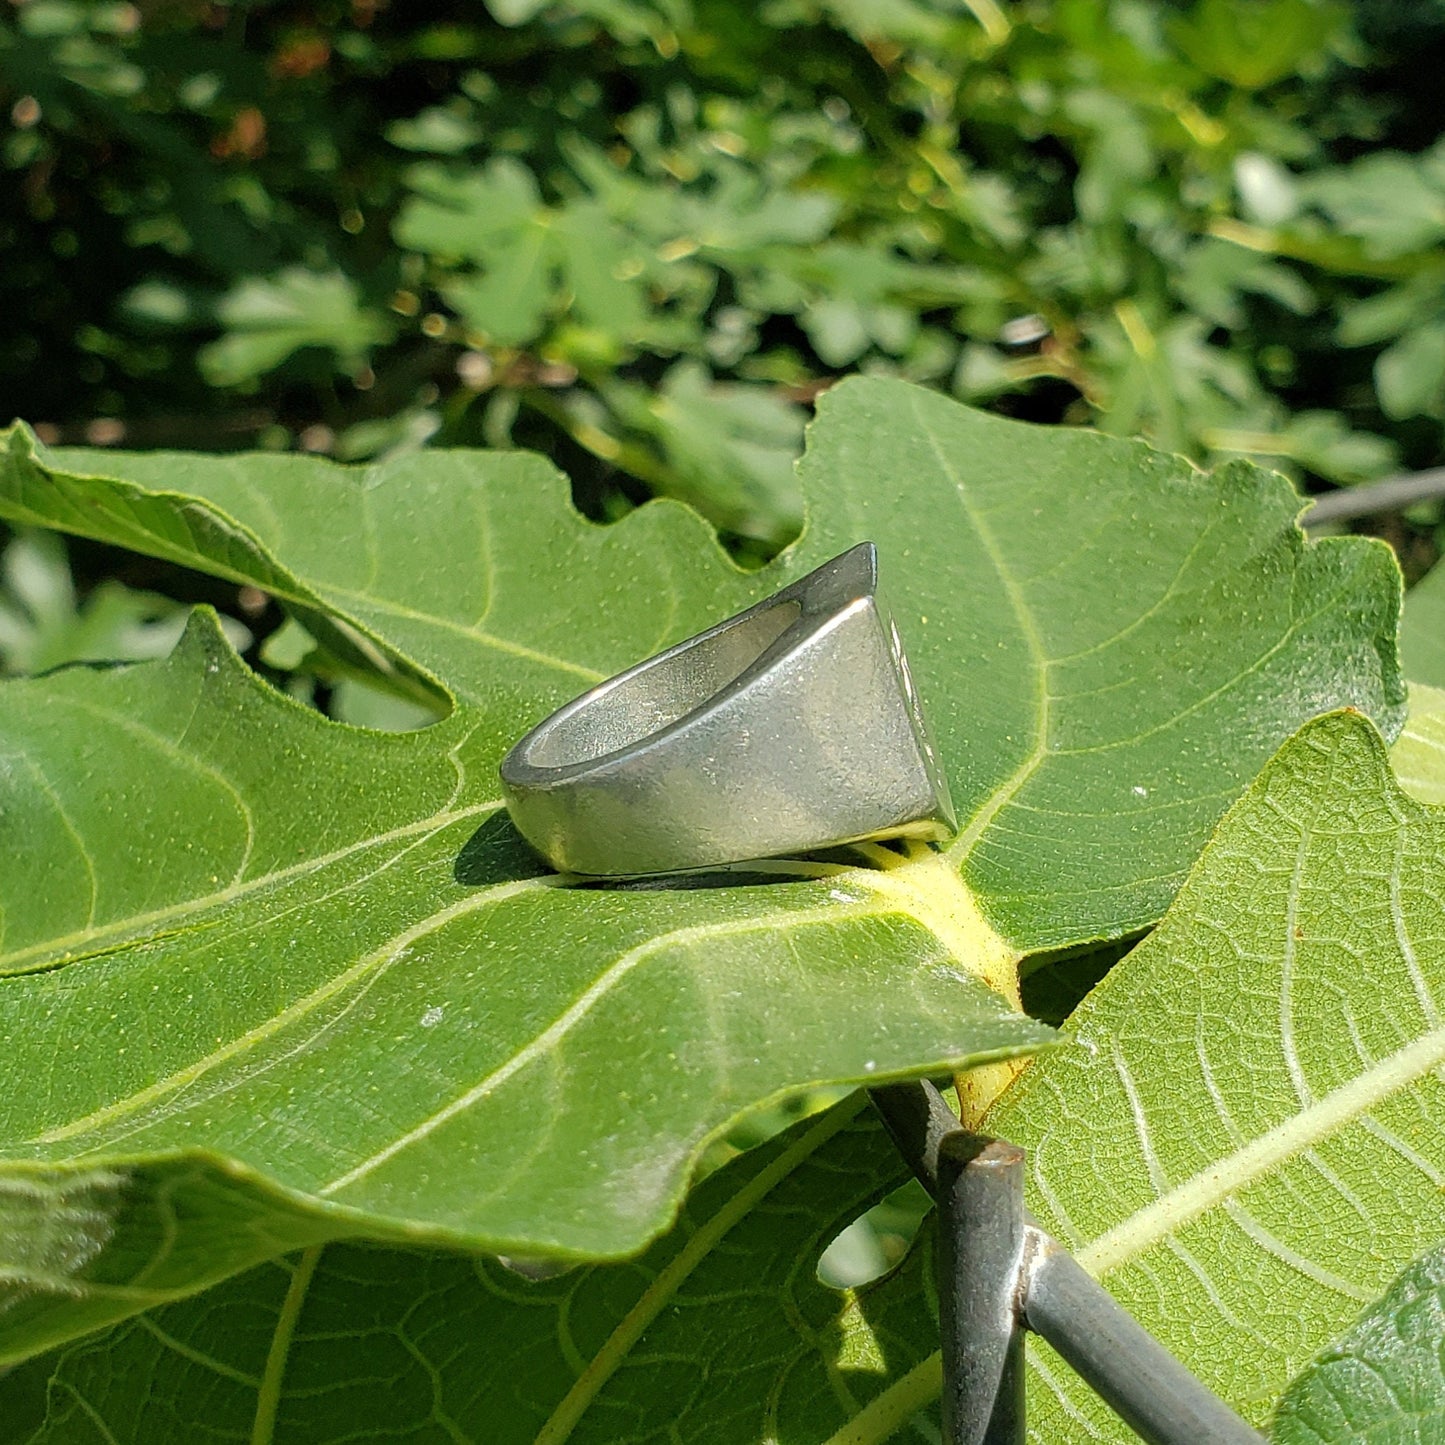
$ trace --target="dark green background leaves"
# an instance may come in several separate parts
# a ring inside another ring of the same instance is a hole
[[[794,533],[800,517],[789,470],[808,402],[829,379],[862,367],[1042,420],[1089,421],[1206,459],[1253,454],[1305,478],[1345,483],[1439,460],[1445,407],[1438,98],[1432,81],[1445,45],[1440,8],[1394,0],[1208,0],[1164,9],[1123,0],[1041,0],[1019,7],[932,0],[739,6],[720,0],[449,6],[258,0],[215,7],[28,0],[0,21],[0,102],[14,121],[1,153],[0,234],[7,248],[0,367],[10,411],[82,438],[149,446],[306,448],[355,458],[436,442],[532,445],[564,459],[593,507],[607,512],[651,490],[690,498],[730,531],[768,549]]]

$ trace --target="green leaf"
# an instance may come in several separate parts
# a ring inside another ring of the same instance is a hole
[[[719,252],[740,251],[776,244],[810,245],[825,240],[840,209],[838,201],[825,194],[773,188],[743,169],[731,167],[721,170],[715,192],[705,195],[690,191],[679,196],[677,208],[685,235],[696,238],[701,245]]]
[[[661,0],[661,4],[648,0],[571,0],[570,12],[595,17],[620,39],[630,39],[652,35],[661,30],[665,32],[669,20],[676,24],[678,0]],[[535,18],[547,8],[547,0],[486,0],[486,7],[501,24],[509,26],[522,25]]]
[[[242,1264],[327,1233],[444,1238],[515,1252],[608,1255],[636,1248],[665,1223],[706,1140],[753,1104],[819,1083],[941,1069],[1042,1044],[1048,1034],[989,994],[865,869],[837,870],[827,879],[720,888],[597,891],[556,886],[495,814],[488,772],[471,785],[463,713],[425,739],[345,730],[280,698],[251,679],[210,626],[200,621],[169,663],[96,674],[75,670],[11,687],[7,712],[7,832],[28,845],[6,879],[5,1027],[42,1058],[65,1061],[44,1086],[12,1089],[2,1120],[14,1185],[1,1195],[7,1266],[7,1353],[199,1286]],[[85,1247],[48,1245],[56,1203],[84,1182]],[[247,1182],[258,1168],[306,1198],[287,1199]],[[64,761],[77,747],[101,769],[102,786]]]
[[[1369,1445],[1414,1445],[1445,1436],[1445,1261],[1445,1248],[1437,1248],[1407,1268],[1378,1302],[1368,1307],[1340,1340],[1319,1355],[1288,1388],[1271,1423],[1271,1438],[1279,1445],[1347,1445],[1368,1440]]]
[[[541,208],[541,199],[530,170],[508,157],[497,157],[479,170],[458,174],[439,164],[416,165],[406,175],[413,194],[404,206],[393,228],[396,241],[405,247],[445,257],[486,263],[532,221]]]
[[[1391,760],[1401,787],[1420,802],[1435,804],[1445,803],[1445,691],[1413,682],[1410,686],[1410,707],[1406,725],[1391,750]]]
[[[1208,473],[1136,444],[1081,431],[1019,427],[900,383],[845,383],[823,398],[801,469],[806,496],[821,499],[796,554],[800,566],[836,553],[849,536],[872,536],[880,546],[913,666],[922,680],[965,829],[949,853],[1003,935],[1025,952],[1130,933],[1160,916],[1219,815],[1293,726],[1345,701],[1372,713],[1391,736],[1403,722],[1403,694],[1393,653],[1393,563],[1382,551],[1303,543],[1291,522],[1301,503],[1285,483],[1243,463]],[[1358,586],[1376,599],[1345,628],[1335,600]],[[1268,739],[1244,718],[1277,717]],[[893,486],[860,484],[868,478],[897,478]]]
[[[393,228],[396,239],[402,246],[480,265],[482,269],[462,271],[441,285],[444,296],[470,326],[500,346],[522,346],[541,331],[552,298],[556,262],[553,256],[549,220],[531,173],[519,162],[503,157],[494,159],[482,170],[460,175],[434,163],[416,166],[407,175],[414,194],[402,209]]]
[[[1375,380],[1382,407],[1392,418],[1401,419],[1423,414],[1440,415],[1445,407],[1445,322],[1412,330],[1378,357],[1375,367]]]
[[[844,367],[858,358],[869,346],[871,339],[866,316],[862,308],[850,299],[835,297],[822,299],[804,311],[800,319],[816,352],[828,366]]]
[[[486,138],[483,129],[470,116],[447,107],[433,106],[424,110],[414,117],[394,122],[386,128],[386,139],[398,148],[425,153],[452,155],[464,152]]]
[[[1445,235],[1445,180],[1438,157],[1445,153],[1444,145],[1419,157],[1384,150],[1370,154],[1350,165],[1317,174],[1301,187],[1304,198],[1318,204],[1344,234],[1361,238],[1368,257],[1391,258],[1436,247]]]
[[[643,267],[628,268],[634,249],[596,201],[581,201],[558,209],[544,206],[532,174],[518,162],[502,156],[478,171],[459,174],[435,164],[417,166],[408,175],[414,194],[399,214],[393,231],[402,245],[444,260],[470,260],[482,269],[458,272],[442,283],[443,295],[468,324],[499,346],[521,346],[543,331],[548,314],[568,299],[583,320],[627,341],[638,339],[650,322],[635,278]]]
[[[1442,296],[1438,276],[1428,273],[1396,286],[1387,288],[1359,301],[1341,307],[1341,319],[1337,334],[1340,344],[1347,346],[1365,345],[1392,339],[1417,327],[1423,318],[1431,317],[1441,310]]]
[[[1226,818],[1160,927],[1106,976],[1064,1029],[1071,1044],[1032,1066],[989,1119],[989,1128],[1029,1149],[1034,1211],[1128,1309],[1238,1409],[1260,1420],[1287,1381],[1415,1256],[1445,1234],[1445,1090],[1439,1071],[1445,1056],[1445,949],[1438,930],[1437,885],[1445,864],[1445,820],[1400,791],[1376,731],[1356,714],[1319,719],[1285,746]],[[1041,1439],[1132,1437],[1046,1349],[1035,1349],[1031,1420]]]
[[[920,264],[885,249],[831,239],[805,252],[775,248],[755,275],[739,274],[739,298],[763,311],[794,311],[822,362],[838,369],[856,360],[873,344],[895,355],[905,350],[918,330],[918,311],[972,300],[982,290],[979,275],[964,269]]]
[[[505,25],[514,26],[522,24],[533,18],[545,8],[547,0],[486,0],[487,8],[499,22]]]
[[[553,232],[573,307],[583,321],[623,340],[637,337],[648,325],[649,318],[638,286],[620,278],[627,270],[631,251],[620,232],[612,226],[600,205],[585,203],[574,204],[559,216]]]
[[[295,266],[270,278],[247,278],[217,304],[216,316],[228,334],[200,349],[199,362],[207,381],[214,386],[237,385],[255,380],[304,347],[321,347],[333,352],[339,367],[350,370],[365,362],[371,347],[389,339],[390,325],[377,313],[364,307],[356,283],[338,271],[319,273]]]
[[[100,583],[82,600],[77,597],[63,542],[52,534],[32,533],[13,538],[0,554],[0,672],[36,673],[77,661],[105,662],[158,657],[170,652],[185,628],[185,607],[169,598],[134,590],[111,578]],[[248,646],[250,635],[241,624],[228,617],[221,622],[234,646]]]
[[[1319,474],[1346,485],[1378,478],[1398,467],[1398,453],[1393,444],[1385,438],[1369,432],[1351,430],[1347,421],[1339,413],[1307,411],[1293,415],[1277,438],[1281,454]]]
[[[78,1168],[120,1181],[97,1213],[95,1250],[49,1262],[30,1225],[0,1232],[29,1269],[2,1348],[16,1354],[139,1308],[326,1233],[433,1239],[512,1253],[607,1257],[639,1248],[667,1224],[705,1144],[751,1108],[813,1087],[945,1070],[1034,1049],[1049,1037],[981,984],[1013,992],[1020,953],[1130,932],[1158,916],[1217,816],[1271,745],[1319,707],[1352,702],[1397,725],[1400,688],[1392,650],[1398,578],[1383,546],[1346,538],[1307,546],[1291,521],[1299,503],[1282,480],[1236,465],[1211,478],[1135,443],[1004,423],[900,383],[853,382],[826,398],[803,471],[811,517],[801,542],[766,570],[740,573],[693,513],[657,503],[606,529],[580,521],[552,469],[524,454],[420,453],[355,471],[300,457],[40,452],[17,430],[0,471],[0,516],[80,532],[263,587],[334,655],[414,679],[453,708],[438,725],[398,737],[346,729],[291,704],[250,676],[202,616],[168,662],[8,684],[2,827],[20,864],[4,876],[3,1018],[16,1082],[0,1094],[0,1141],[25,1200],[55,1194]],[[888,855],[889,868],[787,863],[730,887],[606,889],[542,874],[497,809],[495,766],[519,732],[580,689],[747,603],[864,537],[872,536],[966,826],[948,854]]]
[[[801,408],[785,400],[774,386],[740,383],[716,384],[705,367],[693,362],[682,362],[671,368],[658,388],[612,382],[603,393],[619,417],[632,429],[656,439],[668,462],[672,479],[668,488],[683,500],[706,501],[717,525],[741,536],[765,539],[797,533],[801,504],[794,463],[802,442],[805,417]]]
[[[659,1431],[678,1439],[749,1445],[765,1439],[818,1440],[879,1392],[891,1374],[926,1358],[937,1328],[931,1312],[879,1288],[860,1303],[817,1282],[815,1264],[831,1237],[900,1181],[903,1165],[856,1098],[733,1161],[690,1195],[678,1226],[635,1262],[576,1270],[535,1284],[494,1261],[342,1245],[260,1267],[196,1299],[160,1309],[0,1379],[0,1412],[30,1445],[58,1445],[99,1422],[116,1439],[187,1445],[202,1434],[249,1440],[263,1411],[272,1424],[267,1439],[321,1445],[360,1438],[488,1440],[489,1445],[602,1445]],[[845,1338],[837,1326],[845,1310],[871,1342]],[[361,1389],[360,1381],[380,1379],[385,1390]]]
[[[1402,620],[1400,643],[1404,667],[1410,677],[1435,688],[1445,688],[1445,568],[1436,567],[1408,592]]]
[[[1071,1044],[1034,1062],[988,1123],[1031,1151],[1030,1206],[1150,1329],[1252,1419],[1263,1420],[1285,1382],[1377,1296],[1400,1266],[1444,1232],[1444,1026],[1431,1001],[1445,984],[1433,889],[1445,859],[1445,821],[1395,788],[1378,734],[1356,714],[1331,714],[1285,745],[1222,825],[1158,931],[1116,965],[1065,1030]],[[679,1438],[875,1445],[933,1404],[939,1380],[925,1250],[917,1250],[893,1277],[855,1294],[818,1292],[811,1271],[832,1233],[898,1182],[898,1164],[847,1119],[856,1102],[802,1125],[713,1175],[688,1202],[683,1224],[631,1269],[594,1268],[537,1286],[430,1257],[329,1249],[312,1278],[284,1359],[279,1439],[340,1440],[359,1420],[321,1420],[314,1382],[384,1378],[397,1382],[366,1423],[401,1434],[444,1412],[465,1439],[492,1410],[497,1441],[604,1441],[685,1421]],[[55,1442],[83,1399],[113,1429],[149,1408],[161,1442],[213,1410],[233,1429],[254,1416],[257,1377],[270,1356],[290,1276],[271,1268],[16,1373],[0,1389],[39,1418],[45,1388]],[[1132,1441],[1132,1435],[1035,1339],[1029,1411],[1038,1440]],[[526,1394],[505,1387],[504,1339],[528,1360]],[[215,1320],[245,1311],[255,1335],[218,1335]]]
[[[1303,68],[1308,61],[1322,54],[1345,18],[1342,10],[1307,0],[1199,0],[1186,18],[1177,18],[1169,27],[1171,35],[1185,55],[1204,71],[1243,89],[1259,89]]]
[[[1273,259],[1215,239],[1206,239],[1189,248],[1171,279],[1171,286],[1195,313],[1223,326],[1238,327],[1246,324],[1245,297],[1250,293],[1265,295],[1298,314],[1307,314],[1315,304],[1311,290],[1294,271]]]
[[[481,274],[468,274],[441,287],[446,300],[467,324],[492,343],[501,346],[522,346],[541,332],[552,299],[554,267],[552,263],[549,230],[542,224],[529,224],[503,241],[497,262]]]

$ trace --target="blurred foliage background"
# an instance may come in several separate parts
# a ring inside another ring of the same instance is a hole
[[[658,492],[699,505],[743,558],[766,556],[801,522],[791,469],[814,396],[853,369],[901,375],[1011,415],[1139,435],[1203,461],[1247,453],[1316,490],[1440,464],[1445,423],[1445,0],[760,0],[488,0],[487,5],[373,0],[4,0],[1,4],[0,375],[5,407],[49,440],[142,448],[300,448],[355,462],[425,445],[530,446],[570,472],[583,510],[605,519]],[[131,656],[166,646],[175,622],[163,593],[219,602],[271,669],[327,693],[339,681],[263,598],[236,599],[137,560],[30,539],[0,557],[0,664],[18,671],[73,656]],[[1437,556],[1438,503],[1391,523],[1409,573]]]

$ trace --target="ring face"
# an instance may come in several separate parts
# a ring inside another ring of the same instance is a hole
[[[689,871],[888,836],[943,839],[956,828],[947,783],[926,727],[896,629],[878,597],[876,548],[866,541],[745,611],[623,672],[568,703],[523,737],[500,764],[503,791],[513,822],[535,849],[560,871],[616,878]]]

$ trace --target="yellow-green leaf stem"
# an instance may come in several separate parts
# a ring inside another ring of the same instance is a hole
[[[856,875],[858,884],[892,900],[931,931],[961,966],[1021,1012],[1019,964],[1022,955],[993,930],[949,856],[920,845],[910,845],[903,860],[892,854],[880,872]],[[1010,1085],[1026,1061],[979,1065],[959,1074],[956,1080],[961,1119],[968,1128],[977,1125],[996,1098]]]

